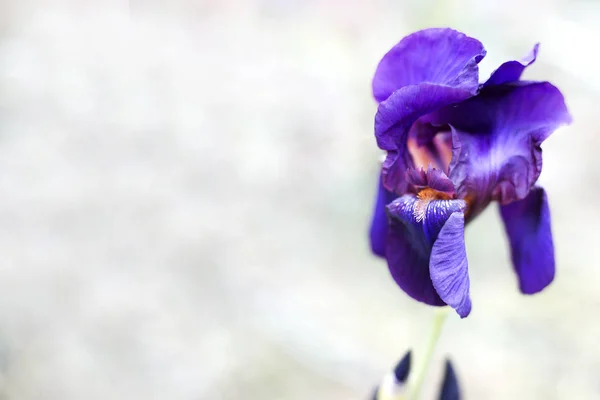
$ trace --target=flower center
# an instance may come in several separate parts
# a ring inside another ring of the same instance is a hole
[[[448,174],[448,169],[452,156],[452,149],[451,136],[450,132],[439,132],[429,140],[425,141],[413,136],[409,137],[407,141],[407,147],[413,161],[415,168],[422,168],[427,169],[430,165]]]
[[[430,188],[426,188],[419,191],[417,195],[418,200],[417,201],[413,213],[415,218],[417,222],[421,222],[424,218],[427,210],[427,208],[430,202],[436,200],[449,200],[453,197],[446,193],[438,191],[434,189]]]

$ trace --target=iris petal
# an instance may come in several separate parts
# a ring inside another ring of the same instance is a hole
[[[419,301],[430,305],[441,306],[445,305],[433,287],[429,273],[428,262],[429,264],[429,247],[426,243],[422,242],[424,237],[423,233],[418,231],[419,227],[393,218],[390,223],[390,231],[387,240],[387,260],[389,269],[392,276],[401,289],[413,298]]]
[[[504,63],[496,70],[492,73],[490,77],[482,86],[485,87],[515,82],[519,80],[522,74],[526,68],[535,62],[539,49],[539,43],[533,46],[533,48],[527,56],[520,60],[512,60]]]
[[[464,214],[461,212],[454,212],[448,219],[440,231],[432,249],[429,267],[431,279],[434,287],[442,300],[456,310],[459,315],[463,318],[469,314],[471,310],[471,302],[469,294],[470,284],[468,273],[468,266],[467,257],[464,239]]]
[[[403,87],[426,82],[458,88],[473,92],[478,88],[478,70],[477,63],[486,55],[483,45],[477,40],[457,31],[447,28],[432,28],[419,31],[405,37],[386,54],[378,65],[372,84],[374,97],[379,102],[386,100],[393,92]]]
[[[390,228],[387,240],[387,261],[392,276],[399,286],[410,296],[417,300],[427,304],[440,306],[446,304],[435,289],[430,276],[430,258],[432,249],[440,231],[448,219],[455,212],[463,213],[466,206],[464,200],[433,200],[426,202],[413,195],[404,195],[391,203],[388,207],[388,212],[390,216]]]
[[[372,252],[378,256],[385,257],[388,228],[388,218],[386,210],[386,206],[398,197],[396,194],[385,189],[383,185],[381,175],[380,177],[378,187],[377,197],[371,223],[370,232],[369,232],[371,248]]]
[[[474,195],[477,199],[472,212],[476,215],[492,198],[505,204],[525,197],[539,176],[541,169],[541,153],[540,144],[558,127],[570,122],[571,118],[565,105],[563,96],[557,88],[546,82],[511,85],[495,86],[481,92],[478,96],[439,111],[435,118],[439,124],[450,124],[453,134],[453,152],[452,161],[449,167],[449,176],[456,188],[458,197],[463,198]]]
[[[383,166],[384,183],[387,189],[400,194],[405,193],[407,185],[405,176],[406,168],[412,166],[407,149],[408,134],[412,126],[419,118],[444,106],[464,100],[476,94],[478,87],[478,62],[486,55],[483,45],[477,40],[451,29],[427,29],[407,36],[384,56],[378,67],[373,80],[373,95],[380,103],[375,119],[375,133],[378,145],[382,149],[387,151],[388,155]]]
[[[519,278],[520,290],[526,294],[533,294],[539,292],[551,283],[555,274],[555,263],[550,212],[546,192],[541,188],[535,187],[525,199],[505,205],[500,207],[501,214],[510,243],[513,266]]]

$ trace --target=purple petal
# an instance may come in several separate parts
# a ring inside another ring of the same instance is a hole
[[[413,195],[404,195],[391,203],[388,207],[388,212],[390,216],[390,227],[387,242],[387,249],[386,256],[391,274],[399,286],[409,295],[419,301],[432,305],[445,305],[433,286],[430,276],[430,257],[432,248],[442,227],[453,212],[464,211],[466,204],[461,200],[436,200],[424,201]]]
[[[442,300],[454,309],[462,318],[467,317],[471,310],[471,302],[469,294],[470,284],[468,273],[468,265],[464,239],[464,212],[454,212],[448,219],[441,229],[432,249],[429,267],[431,279],[434,287]]]
[[[539,292],[551,283],[555,274],[555,264],[550,212],[546,192],[541,188],[535,187],[525,199],[505,205],[500,207],[501,214],[510,243],[513,265],[518,276],[521,291],[526,294],[533,294]]]
[[[375,133],[378,145],[382,149],[388,151],[383,167],[384,185],[390,190],[400,193],[406,192],[406,169],[413,166],[407,146],[409,131],[418,118],[448,105],[462,101],[472,96],[472,92],[462,89],[425,83],[419,85],[407,86],[395,92],[385,101],[380,104],[375,119]]]
[[[456,188],[458,197],[463,198],[470,196],[476,198],[473,213],[478,213],[492,198],[505,204],[525,197],[539,176],[542,164],[540,144],[559,126],[570,123],[571,118],[565,105],[563,96],[557,88],[548,83],[528,83],[514,86],[495,86],[483,91],[477,96],[457,105],[446,108],[435,114],[439,123],[450,123],[453,133],[453,154],[449,176]]]
[[[539,43],[533,46],[533,48],[528,55],[521,60],[520,61],[514,60],[503,63],[498,69],[494,71],[490,77],[483,85],[483,87],[508,83],[515,82],[519,80],[522,74],[527,67],[535,62],[539,48]]]
[[[414,248],[410,237],[413,233],[410,228],[400,222],[394,221],[393,220],[387,242],[388,248],[387,260],[391,275],[403,291],[416,300],[430,305],[441,306],[445,305],[433,287],[429,274],[428,265],[428,261],[429,253],[427,249]]]
[[[387,236],[388,232],[388,218],[386,210],[386,206],[398,197],[396,194],[385,189],[383,185],[381,176],[380,176],[376,201],[369,234],[372,252],[378,256],[385,257]]]
[[[474,93],[478,86],[478,70],[477,63],[486,55],[482,44],[477,40],[449,28],[432,28],[419,31],[405,37],[386,54],[378,65],[372,84],[374,97],[379,102],[386,100],[393,92],[403,87],[426,82],[464,89]]]

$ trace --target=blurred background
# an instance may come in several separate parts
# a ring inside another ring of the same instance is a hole
[[[384,262],[371,256],[366,236],[381,155],[373,138],[374,105],[369,84],[380,57],[406,34],[429,26],[451,26],[483,41],[489,53],[480,66],[483,80],[503,61],[522,56],[538,41],[542,43],[539,61],[525,73],[528,79],[550,80],[562,90],[576,122],[545,141],[543,183],[551,201],[558,270],[555,282],[543,293],[528,298],[519,294],[497,208],[492,206],[466,231],[474,309],[466,321],[450,314],[422,398],[435,399],[444,357],[452,357],[466,399],[600,399],[600,269],[598,265],[600,157],[598,52],[600,3],[593,1],[374,0],[367,2],[301,0],[87,0],[1,0],[0,5],[0,399],[145,399],[194,400],[201,399],[362,400],[409,347],[419,349],[429,328],[432,309],[411,300],[394,285]]]

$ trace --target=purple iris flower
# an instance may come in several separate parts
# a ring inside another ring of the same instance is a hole
[[[463,229],[493,201],[497,201],[510,243],[513,264],[523,293],[532,294],[544,289],[554,278],[555,266],[549,207],[545,191],[535,185],[542,168],[541,143],[558,127],[572,122],[560,90],[547,82],[520,81],[524,69],[536,60],[538,44],[524,60],[503,63],[484,84],[478,82],[478,64],[487,53],[480,42],[452,29],[426,29],[405,37],[382,58],[373,80],[373,94],[379,105],[375,119],[375,134],[378,146],[386,152],[370,234],[373,253],[386,258],[392,276],[399,286],[414,299],[435,306],[450,305],[463,318],[471,312],[470,285]]]

